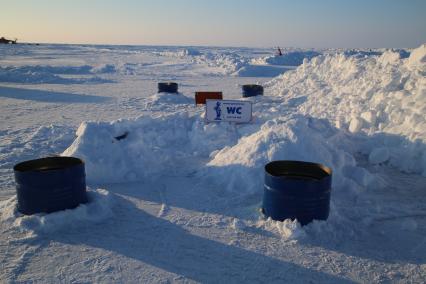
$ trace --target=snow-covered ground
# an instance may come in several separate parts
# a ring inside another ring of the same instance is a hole
[[[191,47],[45,45],[4,45],[0,50],[0,282],[84,283],[199,282],[372,283],[402,282],[423,283],[426,276],[426,45],[412,50],[315,50],[287,49],[282,57],[274,56],[271,49]],[[330,218],[326,221],[316,221],[304,227],[289,220],[278,222],[263,218],[259,211],[263,190],[263,166],[269,161],[279,159],[302,160],[322,163],[334,169]],[[80,157],[85,161],[90,202],[75,209],[44,215],[22,216],[17,209],[12,165],[24,160],[58,154]],[[259,83],[265,86],[265,96],[243,99],[253,101],[254,119],[250,124],[204,123],[204,108],[193,104],[194,91],[223,91],[225,98],[241,98],[241,84]],[[156,94],[157,82],[170,80],[179,83],[180,94]],[[118,141],[113,138],[128,132],[126,138]]]

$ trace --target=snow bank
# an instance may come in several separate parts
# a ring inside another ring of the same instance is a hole
[[[226,176],[223,186],[235,192],[257,192],[263,185],[264,165],[273,160],[300,160],[323,164],[333,168],[333,186],[356,191],[373,185],[377,186],[377,181],[367,171],[357,167],[355,160],[352,155],[344,151],[338,142],[345,142],[345,137],[335,130],[324,120],[316,120],[297,115],[288,117],[280,117],[268,121],[262,125],[259,130],[250,135],[241,138],[236,145],[227,147],[215,153],[214,157],[207,165],[209,174],[212,178]]]
[[[293,72],[288,72],[268,83],[269,92],[289,103],[295,100],[304,100],[297,108],[298,112],[320,118],[325,118],[335,124],[337,128],[351,132],[356,137],[360,138],[357,151],[369,155],[371,163],[388,162],[407,172],[422,173],[426,176],[426,111],[425,44],[412,52],[409,58],[404,59],[399,52],[387,51],[380,56],[360,57],[348,56],[344,54],[330,55],[316,57],[309,61],[305,60],[303,64]]]
[[[235,52],[225,52],[217,53],[209,52],[204,54],[203,54],[194,58],[194,61],[199,64],[206,64],[210,67],[216,67],[221,69],[224,75],[229,75],[234,73],[245,66],[249,65],[250,61],[249,59]]]
[[[108,82],[110,81],[98,77],[82,78],[68,78],[59,76],[58,74],[63,75],[86,75],[108,73],[115,72],[115,66],[107,64],[105,65],[95,66],[95,67],[87,65],[79,66],[43,66],[39,65],[31,66],[14,66],[0,67],[0,82],[23,83],[52,83],[56,84],[79,83],[91,82],[95,83]]]
[[[239,69],[237,72],[233,73],[234,76],[245,77],[274,77],[279,75],[289,70],[291,70],[291,68],[279,66],[257,65],[248,65]]]
[[[57,75],[46,72],[38,71],[30,71],[16,67],[6,67],[4,68],[0,67],[0,82],[23,83],[53,83],[64,84],[69,82],[69,79],[63,78]]]
[[[153,53],[161,56],[172,57],[176,57],[180,58],[190,56],[196,56],[201,55],[201,52],[198,50],[194,48],[186,48],[181,50],[175,51],[167,51],[155,52]]]
[[[110,193],[104,189],[88,190],[89,203],[85,204],[81,204],[77,208],[46,214],[22,215],[17,209],[17,203],[16,196],[4,201],[0,202],[0,221],[10,224],[12,228],[32,233],[34,235],[45,234],[63,230],[69,230],[75,228],[80,228],[92,224],[102,222],[113,215],[112,209],[113,205],[113,199]]]
[[[339,132],[327,122],[298,115],[284,116],[271,119],[258,115],[258,120],[250,125],[239,125],[223,123],[206,124],[200,113],[191,115],[186,110],[160,117],[144,116],[132,120],[120,120],[109,123],[97,122],[85,122],[78,128],[76,141],[62,154],[68,156],[78,156],[86,162],[87,181],[95,183],[116,182],[125,182],[144,179],[151,179],[157,176],[172,174],[184,174],[196,171],[200,177],[210,180],[220,186],[241,194],[259,192],[263,185],[263,166],[270,161],[280,159],[302,160],[321,163],[333,168],[334,174],[334,185],[355,193],[371,186],[377,186],[377,180],[364,169],[358,167],[351,153],[346,151],[342,145],[350,145],[350,139]],[[259,109],[259,113],[268,111],[273,105],[266,99],[261,98],[254,102],[254,108]]]
[[[282,65],[287,66],[298,66],[302,64],[304,59],[310,60],[311,59],[317,56],[322,54],[316,51],[290,51],[288,52],[284,52],[283,55],[279,56],[277,55],[273,56],[269,56],[257,59],[252,60],[252,63],[257,64]]]
[[[206,63],[212,67],[218,67],[222,69],[225,74],[244,77],[274,77],[288,70],[293,69],[291,66],[298,66],[302,64],[304,59],[310,59],[320,54],[319,52],[313,51],[289,51],[280,56],[270,56],[258,58],[253,58],[251,59],[238,53],[230,52],[225,52],[217,54],[215,53],[207,53],[194,59],[199,63]]]
[[[111,64],[102,64],[95,66],[91,67],[90,72],[91,73],[101,74],[110,73],[116,73],[117,71],[117,69],[115,65]]]
[[[180,93],[169,93],[161,92],[163,93],[158,93],[147,98],[146,101],[152,105],[171,104],[190,104],[194,102],[194,99],[192,98],[187,97]]]
[[[188,141],[188,132],[191,128],[192,120],[187,113],[166,116],[155,119],[151,117],[143,117],[133,120],[121,120],[110,123],[96,122],[82,123],[76,133],[78,137],[74,142],[63,154],[82,158],[86,165],[87,181],[92,182],[121,182],[140,179],[149,175],[163,171],[167,172],[170,167],[180,168],[175,158],[186,154],[180,150],[186,148]],[[126,134],[125,139],[119,140],[113,138]]]
[[[156,175],[165,175],[192,171],[200,165],[196,162],[200,159],[207,159],[211,153],[225,146],[236,142],[236,135],[231,126],[224,124],[211,124],[205,125],[200,115],[192,115],[184,111],[158,117],[150,116],[144,116],[134,119],[114,121],[110,123],[100,122],[86,122],[81,124],[76,133],[77,138],[69,148],[62,155],[79,157],[85,160],[87,180],[94,183],[117,182],[124,182],[146,178],[151,178]],[[124,136],[124,138],[119,140],[114,137]]]
[[[419,68],[421,72],[422,71],[424,72],[425,71],[426,59],[426,44],[423,44],[423,45],[416,49],[412,51],[412,52],[409,58],[408,57],[407,65],[412,68]]]
[[[376,56],[374,57],[380,56],[385,52],[390,51],[394,53],[398,53],[401,59],[402,58],[407,58],[410,56],[410,52],[404,49],[354,49],[350,49],[348,50],[343,50],[342,53],[347,56],[357,57],[360,58],[371,57]]]

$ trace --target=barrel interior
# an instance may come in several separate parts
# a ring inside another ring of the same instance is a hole
[[[170,82],[164,82],[159,84],[161,84],[161,85],[169,87],[167,86],[176,86],[177,84],[178,83]]]
[[[158,91],[159,93],[163,92],[170,93],[177,93],[178,89],[178,84],[174,82],[162,82],[158,83]]]
[[[260,85],[254,84],[247,84],[243,85],[243,88],[254,89],[262,89],[264,88]]]
[[[248,85],[243,85],[243,91],[246,92],[255,92],[259,93],[263,92],[263,86],[254,84],[246,84]]]
[[[246,84],[248,85],[243,85],[242,88],[243,93],[243,97],[248,97],[260,95],[263,95],[263,88],[261,85],[251,84]]]
[[[284,177],[292,179],[309,180],[320,180],[331,175],[331,169],[320,164],[298,161],[275,161],[270,163],[265,166],[265,171],[272,176],[277,177]]]
[[[83,164],[83,160],[73,157],[49,157],[27,161],[18,164],[14,166],[14,171],[21,172],[39,171],[41,172],[48,171],[59,170],[67,168],[74,166]]]

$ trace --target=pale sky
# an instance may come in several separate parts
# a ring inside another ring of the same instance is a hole
[[[0,0],[0,36],[15,38],[22,42],[59,43],[167,45],[250,46],[268,47],[272,46],[293,47],[311,47],[316,48],[331,47],[415,47],[426,42],[426,0],[240,0]]]

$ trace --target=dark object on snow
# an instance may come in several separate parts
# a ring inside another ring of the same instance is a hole
[[[178,91],[178,84],[174,82],[161,82],[159,83],[158,84],[158,93],[164,92],[169,93],[177,93]]]
[[[254,84],[252,84],[242,85],[243,97],[250,97],[259,95],[263,95],[264,90],[263,86]]]
[[[61,210],[76,208],[79,204],[88,202],[86,191],[85,171],[84,162],[78,158],[70,157],[49,157],[22,162],[14,166],[14,171],[16,184],[18,204],[18,211],[24,214],[29,215],[42,212],[49,213]]]
[[[126,132],[128,131],[124,132],[124,134],[114,137],[117,141],[124,139],[128,136],[128,132]]]
[[[286,219],[297,219],[302,225],[306,225],[315,219],[320,220],[326,220],[329,214],[332,174],[332,170],[320,164],[300,161],[275,161],[268,163],[265,167],[264,193],[262,209],[265,216],[270,217],[274,220],[282,221]]]
[[[9,40],[3,37],[1,37],[0,40],[0,44],[15,44],[17,43],[17,39],[13,40]]]
[[[195,104],[206,104],[206,100],[209,99],[221,100],[223,99],[223,95],[222,92],[196,92],[195,95]]]

